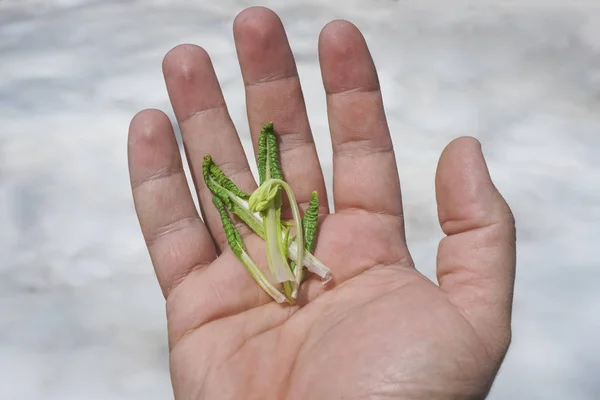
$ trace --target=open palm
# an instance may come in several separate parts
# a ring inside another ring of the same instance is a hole
[[[195,179],[204,221],[195,209],[170,121],[161,111],[147,110],[138,114],[131,123],[129,141],[130,174],[137,213],[167,305],[172,383],[176,399],[478,399],[486,396],[508,347],[515,259],[513,218],[509,208],[492,184],[477,140],[461,137],[450,144],[441,156],[435,181],[441,227],[447,236],[440,242],[437,267],[439,287],[416,271],[405,243],[399,182],[393,148],[385,117],[376,71],[361,33],[349,22],[335,21],[324,27],[318,44],[333,147],[335,213],[329,214],[322,173],[309,126],[295,64],[282,24],[275,14],[264,8],[249,8],[236,17],[234,33],[245,86],[250,129],[255,146],[263,122],[273,121],[279,136],[282,168],[303,209],[313,189],[321,194],[321,221],[315,254],[331,269],[335,280],[325,287],[312,277],[302,287],[297,306],[276,304],[259,288],[227,246],[221,224],[202,179]],[[256,186],[207,53],[199,47],[182,44],[166,55],[163,67],[168,90],[182,134],[192,174],[201,178],[202,159],[207,153],[241,189],[252,191]],[[244,239],[253,257],[260,261],[262,241],[247,230]]]

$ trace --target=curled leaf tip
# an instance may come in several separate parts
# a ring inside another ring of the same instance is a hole
[[[238,258],[241,256],[241,252],[246,250],[241,237],[232,222],[229,215],[225,204],[219,197],[215,195],[212,199],[213,203],[218,211],[219,212],[224,231],[229,245]]]
[[[248,204],[249,208],[252,212],[263,211],[267,209],[271,201],[277,196],[279,187],[277,183],[270,181],[266,181],[253,192],[250,196]]]
[[[263,127],[263,130],[266,131],[273,131],[273,129],[274,125],[272,121],[268,121],[270,122],[265,123]]]
[[[205,182],[208,183],[208,181],[210,174],[210,170],[213,163],[213,162],[212,158],[210,154],[207,154],[203,159],[202,169]]]

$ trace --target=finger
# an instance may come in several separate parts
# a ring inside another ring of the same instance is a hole
[[[165,114],[157,110],[146,110],[137,114],[130,124],[128,144],[128,158],[131,184],[135,206],[141,228],[162,290],[165,296],[192,271],[206,265],[216,258],[215,249],[210,235],[196,211],[182,166],[182,162],[170,121]]]
[[[327,211],[327,200],[323,176],[308,120],[302,91],[293,56],[282,23],[276,14],[264,7],[252,7],[239,14],[234,23],[234,33],[237,51],[246,89],[247,112],[254,145],[256,151],[259,134],[264,123],[272,121],[280,140],[280,154],[283,173],[293,190],[300,205],[307,206],[312,191],[317,190],[320,196],[319,200],[323,210]]]
[[[439,219],[442,229],[447,236],[439,243],[437,273],[441,288],[449,294],[451,300],[463,313],[478,332],[482,333],[502,354],[510,340],[510,321],[515,271],[515,232],[514,219],[509,207],[492,182],[478,141],[472,138],[460,138],[449,144],[440,158],[436,178],[436,191]]]
[[[334,182],[334,201],[336,212],[347,210],[364,210],[380,214],[387,214],[401,221],[402,217],[402,207],[399,181],[393,147],[385,116],[377,74],[364,38],[355,26],[345,21],[334,21],[326,26],[321,33],[319,41],[319,54],[323,81],[327,96],[327,103],[333,150]]]
[[[204,219],[220,250],[226,248],[226,239],[218,213],[212,203],[212,195],[204,183],[202,176],[202,162],[205,155],[210,154],[215,162],[232,181],[241,189],[248,192],[254,191],[256,185],[243,150],[241,143],[226,107],[222,92],[209,57],[205,50],[197,46],[189,45],[181,45],[170,51],[165,57],[163,64],[163,70],[169,95],[181,132],[191,172],[193,176]]]

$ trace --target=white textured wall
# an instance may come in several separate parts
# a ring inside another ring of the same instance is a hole
[[[170,399],[163,303],[137,225],[129,193],[126,160],[126,132],[130,117],[140,108],[157,107],[170,111],[161,74],[161,57],[176,43],[191,42],[204,46],[212,56],[234,119],[248,147],[242,85],[231,36],[232,17],[251,2],[236,0],[148,0],[144,1],[74,0],[0,0],[0,398],[25,400]],[[446,143],[462,134],[480,138],[494,179],[516,214],[519,244],[513,343],[490,399],[594,400],[600,398],[600,286],[600,9],[589,3],[559,7],[527,6],[466,8],[455,4],[407,6],[401,1],[290,0],[266,3],[281,14],[297,57],[314,132],[327,174],[331,172],[324,100],[316,56],[317,36],[322,25],[332,18],[349,18],[364,31],[378,65],[402,178],[409,241],[417,266],[432,277],[439,231],[435,214],[433,179],[437,158]]]

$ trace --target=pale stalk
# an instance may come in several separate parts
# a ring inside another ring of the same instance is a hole
[[[271,179],[272,182],[281,186],[287,194],[296,227],[296,235],[295,242],[297,250],[295,259],[296,263],[296,267],[294,271],[294,279],[295,283],[292,294],[293,299],[297,297],[298,289],[302,281],[303,276],[304,254],[304,246],[302,224],[300,213],[294,194],[290,186],[285,181],[278,179]]]
[[[233,200],[237,207],[233,212],[235,214],[248,224],[253,231],[265,241],[265,237],[263,225],[263,219],[259,212],[250,212],[248,205],[248,201],[240,198],[227,190],[229,197]],[[307,268],[307,270],[321,277],[323,285],[331,280],[331,273],[327,266],[312,254],[304,249],[303,251],[304,255],[302,264]],[[288,255],[290,259],[297,259],[297,246],[295,241],[290,241],[288,248]]]
[[[269,294],[277,303],[282,303],[287,301],[286,297],[270,283],[262,272],[249,256],[246,252],[242,252],[240,256],[241,261],[246,265],[248,271],[255,280],[263,290]]]

